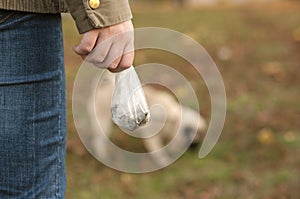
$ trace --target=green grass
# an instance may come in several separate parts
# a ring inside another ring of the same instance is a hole
[[[77,70],[81,63],[81,59],[74,54],[70,48],[80,40],[73,23],[68,17],[64,18],[65,51],[66,63],[68,108],[67,199],[92,199],[96,198],[113,199],[150,199],[215,198],[227,199],[236,198],[250,199],[279,198],[297,199],[300,194],[300,146],[300,89],[300,42],[293,39],[293,31],[300,26],[300,4],[294,3],[277,4],[264,7],[256,5],[236,7],[183,8],[173,7],[166,3],[155,2],[151,3],[131,1],[135,27],[144,27],[149,26],[170,28],[179,31],[188,35],[205,47],[218,66],[224,80],[228,101],[228,108],[225,126],[219,141],[211,153],[204,159],[197,159],[197,152],[188,152],[171,166],[162,170],[146,174],[126,174],[108,168],[97,161],[86,151],[80,142],[76,132],[72,118],[71,107],[72,86]],[[143,53],[137,53],[135,61],[136,65],[151,62],[163,63],[182,69],[182,65],[186,66],[182,72],[192,80],[198,78],[186,62],[176,59],[169,59],[172,55],[151,51]],[[201,97],[201,110],[206,118],[210,118],[210,103],[205,84],[201,83],[193,86]],[[221,47],[229,48],[231,52],[231,58],[227,60],[219,59],[218,52]],[[259,135],[265,128],[269,129],[272,140],[259,139]],[[280,69],[274,71],[273,65]],[[134,139],[134,145],[139,143]]]

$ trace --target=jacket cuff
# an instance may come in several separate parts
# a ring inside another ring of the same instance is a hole
[[[120,23],[131,19],[132,16],[128,0],[100,0],[100,6],[96,9],[92,9],[89,5],[88,0],[66,0],[70,12],[75,21],[78,30],[80,34],[96,28],[100,28]]]

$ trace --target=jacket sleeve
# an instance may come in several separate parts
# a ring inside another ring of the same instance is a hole
[[[133,17],[132,16],[128,1],[129,0],[99,0],[100,4],[98,8],[94,9],[90,7],[89,2],[91,0],[66,0],[67,5],[70,12],[75,21],[78,30],[80,34],[88,31],[92,29],[104,27],[112,25],[129,20]]]

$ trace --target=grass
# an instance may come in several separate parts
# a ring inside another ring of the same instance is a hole
[[[197,159],[197,152],[190,151],[186,153],[172,165],[162,170],[146,174],[128,174],[119,172],[106,167],[94,159],[85,149],[78,138],[72,117],[71,106],[72,86],[77,71],[82,61],[71,51],[72,46],[80,41],[73,23],[68,16],[64,18],[65,51],[66,64],[68,109],[67,186],[67,198],[91,199],[98,198],[111,199],[170,198],[174,199],[189,198],[193,199],[198,198],[241,198],[245,199],[284,198],[297,199],[300,194],[300,159],[299,155],[300,149],[300,96],[299,92],[300,82],[300,43],[294,36],[295,30],[300,27],[300,4],[295,1],[286,3],[279,3],[266,6],[252,5],[235,7],[231,6],[225,6],[201,8],[182,8],[174,7],[167,3],[156,2],[150,3],[131,1],[135,27],[145,27],[149,26],[170,28],[179,31],[188,35],[204,46],[218,66],[224,80],[228,101],[227,117],[221,137],[214,149],[205,159]],[[162,63],[179,68],[192,80],[196,77],[188,64],[177,59],[166,59],[169,55],[157,52],[137,53],[135,64],[154,62]],[[210,103],[205,84],[201,83],[193,86],[200,96],[202,114],[208,119],[210,115]],[[219,54],[221,48],[230,50],[230,57],[222,60]]]

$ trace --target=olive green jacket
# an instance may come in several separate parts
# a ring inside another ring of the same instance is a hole
[[[76,23],[79,33],[83,33],[92,29],[104,27],[119,23],[125,21],[130,20],[132,16],[129,5],[128,0],[100,0],[100,5],[98,8],[94,9],[89,6],[89,0],[0,0],[0,9],[12,10],[32,12],[41,13],[58,13],[65,12],[69,11],[74,19]]]

